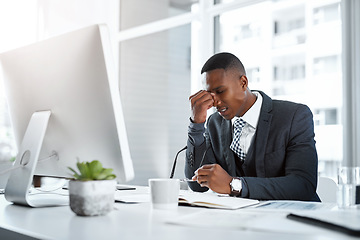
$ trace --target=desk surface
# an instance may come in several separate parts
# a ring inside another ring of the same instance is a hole
[[[222,210],[179,206],[176,211],[153,210],[149,202],[134,204],[115,203],[115,209],[106,216],[88,217],[77,216],[71,211],[69,206],[41,208],[32,208],[14,205],[6,201],[3,195],[0,195],[0,233],[1,239],[84,239],[90,240],[107,239],[165,239],[178,240],[197,239],[205,237],[210,240],[215,239],[270,239],[283,240],[312,239],[322,240],[357,239],[343,234],[293,221],[285,218],[287,212],[262,210],[256,208],[233,210]],[[246,218],[253,222],[246,227],[237,227],[236,221],[246,221]],[[203,222],[205,217],[209,225],[193,224],[190,219],[195,222]],[[147,191],[146,187],[138,187],[136,191]],[[263,229],[262,226],[270,226]],[[187,221],[181,224],[182,220]],[[272,230],[272,226],[277,226]]]

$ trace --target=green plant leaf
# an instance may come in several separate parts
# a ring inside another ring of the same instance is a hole
[[[112,174],[113,169],[107,168],[108,169],[104,168],[97,177],[98,180],[103,180],[107,178],[108,176]]]
[[[73,169],[70,167],[67,168],[70,170],[75,174],[77,174],[77,172]]]
[[[89,166],[90,170],[94,173],[101,172],[102,168],[103,170],[102,164],[97,160],[95,160],[91,162],[90,161]]]
[[[78,162],[77,165],[79,172],[79,173],[70,167],[68,167],[72,172],[75,179],[82,180],[80,181],[99,180],[108,180],[115,179],[116,175],[112,173],[113,169],[109,168],[103,168],[101,162],[97,160],[93,160],[92,162]]]
[[[81,177],[82,176],[86,176],[87,172],[86,170],[87,166],[86,167],[86,162],[78,162],[77,165],[78,168],[80,172]]]
[[[75,179],[79,179],[80,177],[80,176],[75,170],[70,167],[67,168],[73,172],[73,176]]]
[[[116,178],[116,175],[114,174],[110,174],[112,175],[108,175],[104,180],[111,180]]]

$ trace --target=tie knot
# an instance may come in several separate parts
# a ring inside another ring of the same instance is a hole
[[[245,126],[245,122],[246,123],[243,119],[239,118],[235,120],[234,125],[234,129],[241,130],[243,130],[241,129]]]

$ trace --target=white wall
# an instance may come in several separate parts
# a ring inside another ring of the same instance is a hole
[[[174,156],[177,151],[186,145],[189,110],[187,98],[190,94],[190,24],[172,29],[125,41],[120,43],[120,91],[124,107],[125,120],[127,127],[130,147],[134,163],[135,177],[134,183],[141,184],[147,184],[147,179],[153,177],[168,177]],[[124,1],[120,9],[127,9],[120,13],[122,29],[138,24],[138,15],[130,14],[129,10],[136,5],[142,5],[140,0],[135,1]],[[157,11],[141,11],[143,19],[151,19],[168,16],[170,9],[168,1],[160,1],[152,2],[151,7]],[[183,166],[184,160],[180,159],[177,173],[183,177]],[[148,1],[143,1],[145,7]]]

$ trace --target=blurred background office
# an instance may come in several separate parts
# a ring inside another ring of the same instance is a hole
[[[0,0],[0,53],[60,34],[96,23],[107,23],[110,29],[113,45],[113,52],[118,72],[121,98],[123,106],[130,147],[135,169],[135,179],[130,183],[146,185],[149,177],[168,177],[175,153],[186,144],[190,109],[187,96],[203,87],[200,69],[207,58],[219,51],[228,51],[237,55],[243,62],[246,68],[250,88],[262,90],[275,99],[284,99],[307,104],[313,111],[319,163],[319,175],[336,179],[336,170],[343,158],[342,129],[343,105],[342,46],[341,0],[11,0]],[[6,161],[16,154],[9,117],[1,83],[0,122],[0,161]],[[184,155],[180,155],[175,177],[183,177]]]

